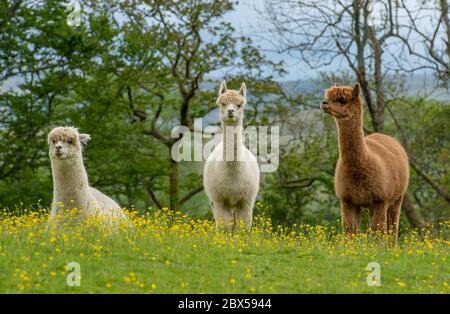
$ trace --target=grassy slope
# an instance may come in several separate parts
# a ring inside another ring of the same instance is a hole
[[[299,226],[293,230],[297,234],[290,234],[291,230],[273,231],[269,220],[257,219],[251,235],[241,234],[233,237],[215,232],[212,223],[205,221],[195,221],[185,217],[166,212],[154,217],[134,217],[135,232],[108,235],[94,227],[79,226],[66,230],[45,230],[44,217],[27,217],[14,220],[10,217],[1,222],[2,233],[0,237],[0,293],[32,292],[53,293],[387,293],[450,293],[450,267],[448,263],[449,242],[438,239],[420,240],[413,234],[403,238],[398,249],[386,249],[364,235],[353,240],[345,239],[333,231],[319,227]],[[81,287],[67,287],[65,264],[76,260],[81,266]],[[381,266],[381,287],[369,287],[366,283],[367,263],[377,261]]]

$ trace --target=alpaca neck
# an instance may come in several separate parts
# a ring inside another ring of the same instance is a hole
[[[243,145],[242,140],[242,136],[243,128],[242,121],[238,121],[235,125],[226,124],[222,121],[223,143],[223,160],[227,162],[225,163],[230,166],[235,166],[239,165],[239,161],[241,161],[242,145]]]
[[[361,117],[351,118],[348,120],[337,119],[339,147],[340,158],[342,162],[350,164],[354,167],[363,166],[367,160],[368,153],[364,135],[362,115]]]
[[[63,160],[53,159],[51,161],[52,165],[52,169],[54,190],[55,195],[69,195],[76,198],[77,195],[84,193],[88,190],[89,186],[86,172],[84,166],[83,160],[81,154],[75,158],[71,159],[61,159]]]

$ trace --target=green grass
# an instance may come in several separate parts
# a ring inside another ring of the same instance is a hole
[[[179,213],[165,211],[147,216],[133,216],[135,228],[131,231],[110,232],[97,226],[80,225],[58,229],[46,229],[45,215],[27,214],[18,217],[6,215],[0,222],[0,293],[254,293],[450,293],[450,267],[448,262],[449,242],[443,239],[442,231],[433,238],[419,236],[413,232],[403,235],[397,248],[391,248],[365,234],[349,239],[342,236],[332,228],[298,225],[291,229],[275,228],[267,218],[256,218],[252,232],[233,236],[215,231],[212,222],[203,220],[194,220]],[[64,266],[73,261],[79,263],[81,268],[81,287],[69,287],[66,283],[68,272]],[[381,267],[381,286],[368,286],[366,282],[368,273],[366,267],[369,262],[378,262]],[[442,227],[448,229],[449,224],[445,223]]]

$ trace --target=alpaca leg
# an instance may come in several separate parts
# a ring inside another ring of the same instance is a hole
[[[219,202],[214,202],[213,205],[213,211],[214,219],[216,223],[216,227],[219,231],[220,229],[224,230],[229,231],[233,229],[234,221],[235,220],[232,211],[223,204]]]
[[[342,222],[344,233],[349,234],[354,234],[358,232],[361,220],[361,214],[362,212],[360,207],[356,205],[349,201],[341,200],[340,202],[341,206]]]
[[[401,211],[401,207],[403,199],[403,196],[396,200],[389,206],[387,214],[387,225],[388,231],[390,231],[391,232],[393,237],[394,243],[397,243],[398,234],[399,222],[400,215]]]
[[[372,231],[379,231],[382,233],[386,232],[387,228],[387,219],[388,203],[384,202],[379,202],[381,203],[376,203],[372,205],[369,209],[369,224]]]
[[[252,224],[253,208],[254,202],[250,202],[252,203],[246,203],[237,210],[236,211],[236,222],[238,226],[241,226],[241,224],[244,224],[247,231],[251,229],[250,228]]]

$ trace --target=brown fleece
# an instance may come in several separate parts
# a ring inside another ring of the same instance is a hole
[[[338,127],[339,156],[335,173],[335,192],[340,201],[343,227],[346,233],[354,233],[359,230],[362,208],[369,208],[369,218],[370,228],[375,231],[380,229],[381,233],[391,229],[395,240],[397,239],[399,218],[402,201],[408,185],[409,177],[409,166],[407,154],[399,142],[386,134],[374,133],[364,138],[363,123],[363,107],[359,95],[360,87],[357,83],[354,88],[347,86],[333,86],[325,92],[325,99],[321,107],[324,111],[334,116]]]

